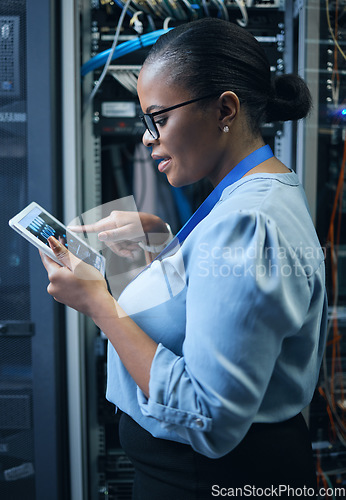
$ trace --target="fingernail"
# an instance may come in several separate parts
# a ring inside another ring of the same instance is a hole
[[[60,244],[53,236],[50,236],[48,239],[48,241],[50,245],[53,249],[58,248],[59,248]]]
[[[99,233],[98,235],[98,239],[101,241],[106,241],[108,238],[106,233]]]

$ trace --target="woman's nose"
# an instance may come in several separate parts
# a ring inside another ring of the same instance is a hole
[[[152,146],[152,144],[156,141],[152,136],[148,130],[146,129],[142,137],[142,141],[145,146],[148,147]]]

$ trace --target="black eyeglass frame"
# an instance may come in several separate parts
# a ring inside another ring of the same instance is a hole
[[[146,113],[139,116],[144,125],[155,141],[161,136],[158,129],[156,123],[153,118],[159,115],[190,104],[206,99],[219,96],[219,94],[211,94],[209,95],[197,98],[166,108],[162,110],[151,113]]]

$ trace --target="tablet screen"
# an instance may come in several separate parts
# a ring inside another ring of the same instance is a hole
[[[96,252],[86,245],[72,233],[66,230],[64,226],[58,223],[50,217],[47,213],[42,211],[39,207],[35,207],[19,221],[20,225],[36,237],[42,242],[48,246],[48,237],[53,236],[62,243],[76,256],[88,264],[92,265],[100,271],[102,267],[102,257]]]

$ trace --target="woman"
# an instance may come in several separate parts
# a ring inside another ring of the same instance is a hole
[[[311,400],[317,381],[325,337],[326,305],[324,285],[324,259],[297,176],[272,155],[260,134],[260,125],[265,121],[301,119],[306,116],[311,106],[310,94],[304,82],[294,75],[281,75],[271,82],[269,64],[259,44],[249,33],[233,24],[215,19],[203,19],[174,29],[160,38],[145,61],[138,80],[138,91],[146,127],[143,140],[172,186],[183,186],[207,177],[216,189],[179,236],[180,249],[173,241],[165,255],[157,259],[126,288],[117,302],[112,298],[102,277],[72,255],[52,237],[49,243],[65,267],[59,266],[42,254],[50,282],[48,292],[56,299],[90,316],[109,338],[107,397],[123,411],[120,427],[122,445],[135,465],[134,499],[201,499],[235,494],[233,488],[239,487],[256,497],[262,491],[255,488],[280,488],[280,496],[294,496],[293,488],[315,488],[315,477],[308,432],[300,412]],[[112,218],[106,218],[90,229],[100,232],[99,238],[111,243],[119,229],[112,227]],[[140,214],[146,235],[153,231],[167,237],[167,228],[160,219]],[[120,220],[125,214],[112,214]],[[126,227],[126,220],[116,224]]]

